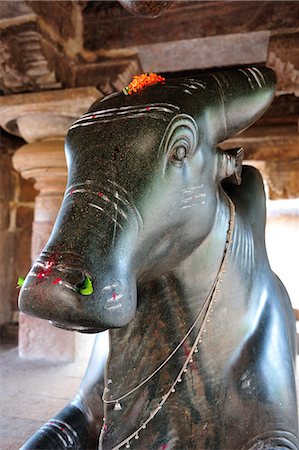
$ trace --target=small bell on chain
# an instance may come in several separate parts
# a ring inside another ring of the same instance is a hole
[[[122,406],[121,406],[120,402],[117,401],[115,404],[114,409],[116,411],[122,410]]]

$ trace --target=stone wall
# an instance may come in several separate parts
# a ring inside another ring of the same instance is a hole
[[[12,167],[12,157],[16,143],[14,140],[1,136],[0,169],[0,316],[1,336],[9,337],[10,331],[8,324],[17,320],[17,315],[13,313],[17,312],[17,300],[18,292],[16,288],[16,283],[18,276],[25,276],[31,266],[30,253],[34,203],[36,192],[31,181],[24,180]]]

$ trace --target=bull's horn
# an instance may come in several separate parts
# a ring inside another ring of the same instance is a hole
[[[211,86],[214,85],[216,97],[216,104],[206,108],[207,115],[205,123],[209,130],[210,139],[215,143],[219,143],[239,133],[247,128],[262,116],[271,103],[275,95],[276,79],[274,71],[265,67],[255,67],[250,67],[231,70],[209,74]],[[209,87],[207,82],[207,95],[209,95],[208,88]]]

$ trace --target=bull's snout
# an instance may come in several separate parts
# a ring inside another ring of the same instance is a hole
[[[83,270],[76,265],[67,264],[49,259],[44,259],[36,262],[27,277],[20,293],[19,306],[21,311],[30,315],[48,320],[54,325],[65,329],[86,332],[99,332],[109,328],[124,326],[131,320],[135,312],[136,304],[136,283],[132,280],[125,276],[116,276],[113,270],[107,271],[97,274]]]
[[[75,315],[79,316],[79,313],[82,308],[80,304],[80,289],[83,287],[86,276],[82,270],[61,264],[57,264],[51,259],[39,260],[35,263],[26,279],[24,286],[23,286],[19,300],[19,306],[22,312],[41,318],[50,320],[54,322],[60,323],[62,327],[68,328],[71,322],[75,325]]]

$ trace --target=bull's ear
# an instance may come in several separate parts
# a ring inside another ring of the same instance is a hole
[[[218,168],[218,179],[221,181],[226,180],[224,181],[232,183],[240,186],[241,182],[242,163],[244,155],[244,151],[243,148],[235,148],[224,151],[219,149],[218,150],[219,163]]]

